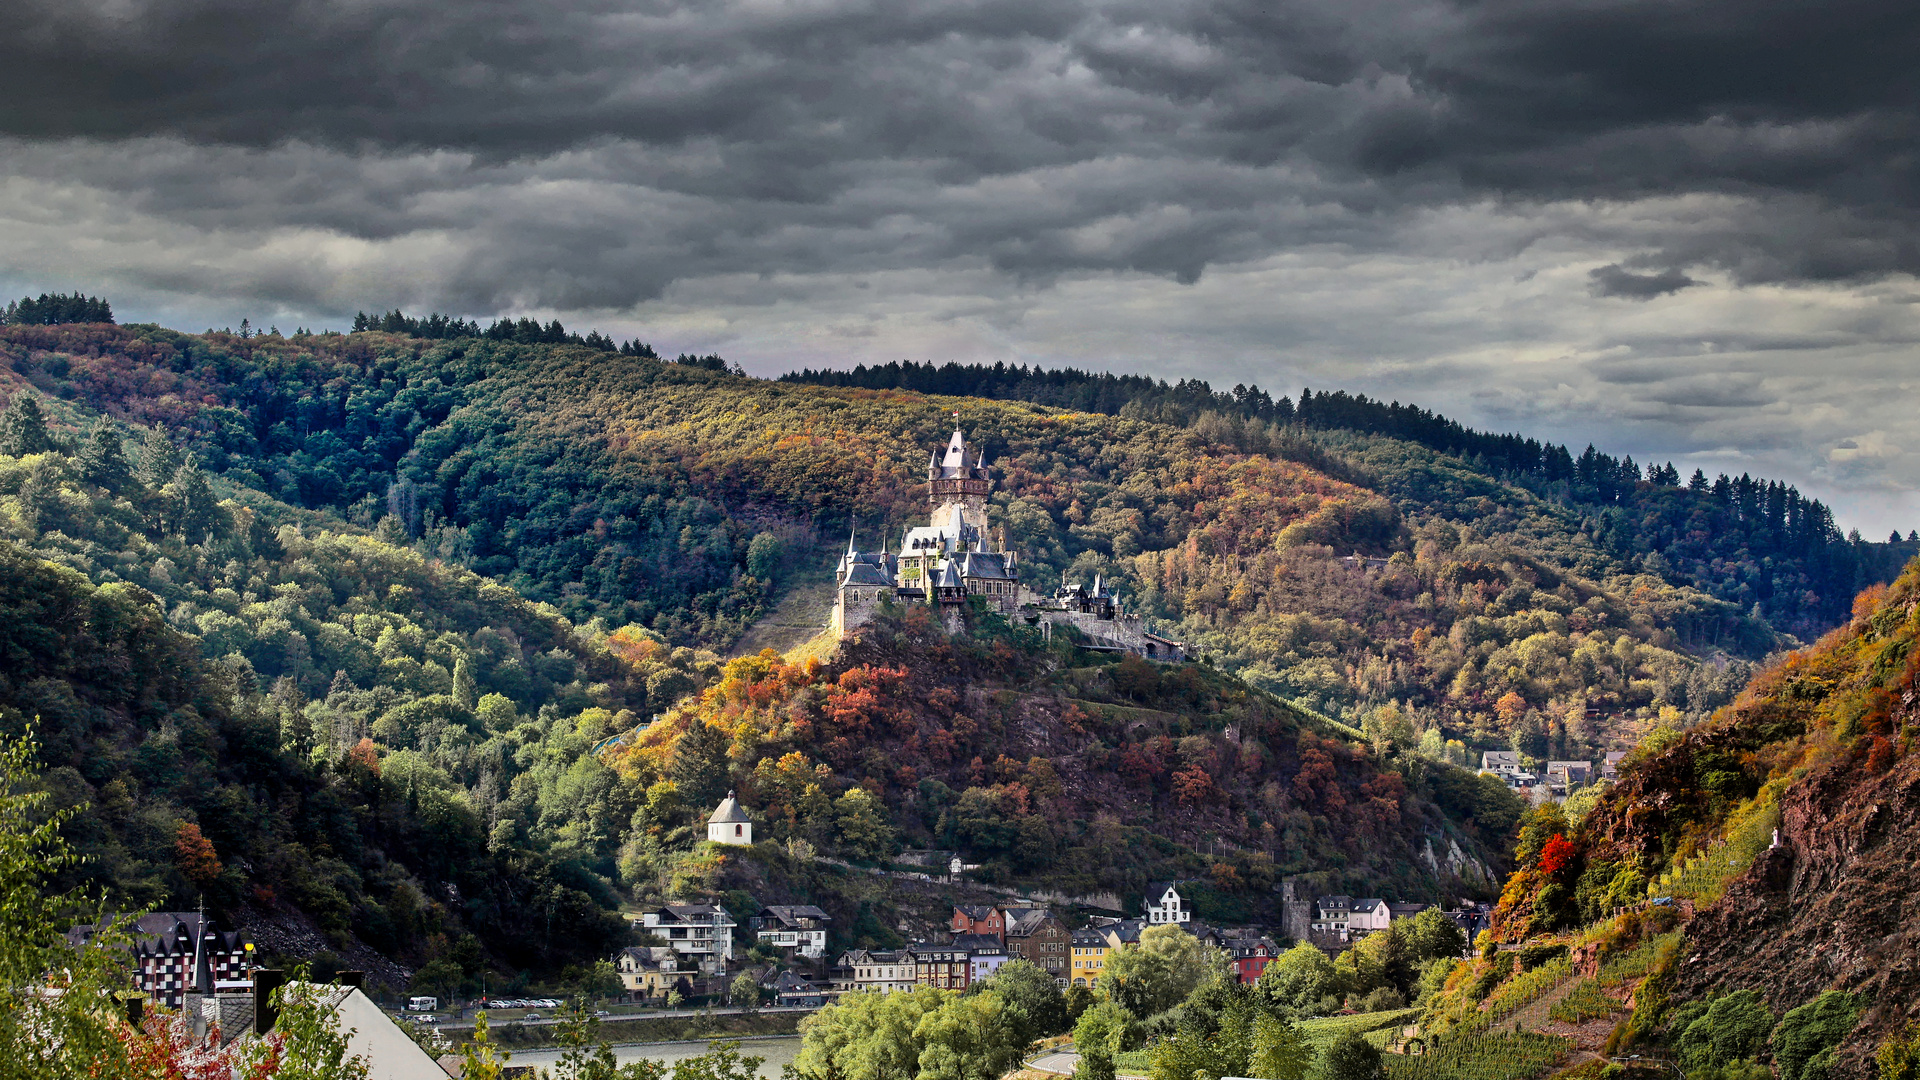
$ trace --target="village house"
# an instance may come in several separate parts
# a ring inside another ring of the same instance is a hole
[[[207,915],[189,912],[160,912],[139,916],[128,928],[132,974],[138,990],[171,1009],[182,1009],[190,998],[207,997],[223,992],[243,992],[251,987],[252,945],[240,931],[221,931]],[[100,924],[77,924],[64,934],[69,944],[77,948],[89,943],[100,930]]]
[[[679,955],[671,946],[635,946],[621,949],[614,957],[614,967],[626,996],[632,1000],[663,998],[669,993],[678,990],[684,998],[692,993],[687,969],[681,964]]]
[[[1357,938],[1378,930],[1384,930],[1390,925],[1391,917],[1390,910],[1385,900],[1377,898],[1362,898],[1353,901],[1349,912],[1348,929],[1350,936]]]
[[[718,844],[748,846],[752,844],[752,821],[737,801],[734,793],[730,791],[713,812],[708,821],[708,841]]]
[[[914,967],[915,981],[918,985],[957,990],[965,989],[971,982],[972,959],[968,949],[964,946],[951,943],[922,942],[909,945],[904,954],[911,959]]]
[[[773,989],[775,1005],[786,1007],[819,1007],[825,1004],[825,996],[822,990],[810,981],[791,971],[781,971],[774,982]]]
[[[1178,882],[1170,881],[1149,882],[1144,903],[1146,921],[1151,925],[1168,924],[1185,924],[1191,921],[1192,915],[1187,899],[1177,890]]]
[[[1149,926],[1144,919],[1120,919],[1107,922],[1098,927],[1108,942],[1109,953],[1127,947],[1138,944],[1141,933]]]
[[[1312,926],[1313,931],[1336,935],[1339,941],[1347,940],[1354,899],[1343,894],[1319,896],[1315,901]]]
[[[1522,771],[1520,756],[1516,751],[1483,751],[1480,771],[1504,775],[1518,774]]]
[[[1023,959],[1034,964],[1054,977],[1059,986],[1069,985],[1069,951],[1072,935],[1065,925],[1046,908],[1008,908],[1003,911],[1005,943],[1010,957]]]
[[[956,934],[953,943],[953,947],[965,949],[969,957],[968,984],[985,980],[1012,958],[1001,938],[985,934]]]
[[[1586,784],[1592,782],[1592,765],[1591,761],[1551,760],[1547,763],[1546,773],[1549,783],[1563,789]]]
[[[724,974],[733,956],[733,931],[737,923],[721,905],[709,904],[667,904],[643,913],[639,920],[645,930],[663,939],[692,967],[706,974]]]
[[[1618,779],[1618,771],[1620,764],[1627,758],[1629,751],[1612,751],[1606,753],[1602,765],[1602,778],[1610,781]]]
[[[1474,940],[1480,932],[1491,928],[1494,904],[1477,901],[1463,901],[1457,909],[1443,911],[1444,915],[1462,931],[1468,944],[1468,953],[1470,956]]]
[[[912,990],[917,984],[915,959],[909,951],[852,950],[842,956],[841,964],[852,970],[852,989],[885,992]]]
[[[1071,932],[1071,985],[1090,987],[1096,984],[1104,967],[1105,959],[1111,947],[1104,933],[1091,927]]]
[[[983,905],[955,905],[950,923],[950,932],[955,935],[970,934],[987,935],[999,939],[1003,938],[1006,924],[1003,912],[995,907]]]
[[[795,955],[815,960],[825,955],[828,929],[832,917],[816,906],[773,905],[762,908],[758,914],[749,919],[749,927],[756,932],[756,940],[761,944],[781,949],[790,957]]]
[[[1272,959],[1279,955],[1279,945],[1255,928],[1233,928],[1219,929],[1195,927],[1195,937],[1220,950],[1227,958],[1239,982],[1250,985],[1258,979]]]

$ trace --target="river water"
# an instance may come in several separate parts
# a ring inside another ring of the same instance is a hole
[[[797,1036],[741,1039],[740,1052],[744,1055],[766,1058],[759,1071],[762,1080],[778,1080],[783,1066],[792,1062],[800,1050],[801,1038]],[[709,1047],[707,1040],[617,1045],[613,1047],[616,1058],[622,1063],[645,1058],[671,1063],[705,1053]],[[514,1051],[510,1064],[547,1068],[558,1062],[562,1051],[555,1049]]]

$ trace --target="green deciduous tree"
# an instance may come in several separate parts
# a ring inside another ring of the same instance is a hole
[[[1257,984],[1261,991],[1276,1003],[1301,1015],[1316,1015],[1326,1010],[1327,1002],[1336,1007],[1344,988],[1334,965],[1322,950],[1306,942],[1300,942],[1267,965]]]
[[[865,860],[876,860],[886,855],[892,847],[893,831],[887,820],[884,807],[864,788],[856,787],[850,789],[834,802],[834,822],[841,846],[852,857]]]
[[[1079,1059],[1075,1074],[1076,1080],[1113,1080],[1115,1073],[1114,1055],[1137,1048],[1144,1039],[1143,1029],[1135,1015],[1115,1001],[1105,1000],[1094,1004],[1082,1013],[1074,1028],[1074,1047]]]
[[[1144,1020],[1176,1007],[1205,982],[1226,977],[1227,963],[1221,952],[1203,943],[1179,926],[1167,924],[1147,928],[1135,947],[1115,951],[1107,959],[1100,978],[1100,986],[1110,998]]]
[[[1859,996],[1840,991],[1827,991],[1810,1001],[1787,1012],[1771,1035],[1774,1059],[1784,1080],[1827,1080],[1826,1063],[1832,1051],[1852,1028],[1862,1003]]]
[[[1315,1054],[1313,1048],[1299,1028],[1285,1018],[1269,1014],[1263,1014],[1255,1020],[1252,1052],[1244,1075],[1261,1080],[1304,1080],[1312,1066]]]
[[[1007,1016],[1016,1042],[1023,1047],[1036,1040],[1058,1034],[1066,1030],[1068,1021],[1064,996],[1051,975],[1031,961],[1020,959],[1006,962],[986,980],[975,985],[982,991],[989,991],[998,994],[1007,1007]]]
[[[0,996],[0,1080],[35,1080],[51,1076],[129,1075],[124,1040],[125,1025],[108,993],[128,984],[123,951],[127,929],[124,924],[109,925],[77,952],[69,948],[58,932],[75,922],[97,922],[104,917],[103,905],[77,892],[48,892],[45,887],[49,874],[74,866],[76,858],[59,831],[80,809],[48,810],[49,795],[35,783],[37,747],[28,737],[0,736],[0,984],[9,990]]]
[[[1016,1027],[1003,1000],[993,991],[953,999],[922,1019],[914,1032],[922,1047],[918,1060],[920,1080],[997,1080],[1017,1063],[1025,1044],[1018,1042]]]
[[[1328,1047],[1321,1062],[1320,1075],[1326,1080],[1380,1080],[1384,1075],[1380,1051],[1355,1032],[1346,1032],[1337,1037]]]

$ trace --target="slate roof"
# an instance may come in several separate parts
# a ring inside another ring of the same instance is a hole
[[[1001,553],[985,552],[972,552],[961,556],[961,568],[960,572],[963,577],[987,579],[1012,579],[1012,574],[1007,570],[1005,554]]]
[[[821,909],[812,905],[771,905],[763,908],[759,914],[762,920],[776,921],[786,926],[799,926],[802,920],[815,920],[821,922],[831,922],[831,917]]]
[[[963,949],[971,954],[1005,954],[1005,947],[997,936],[985,934],[955,934],[952,944],[952,948]]]
[[[750,823],[751,819],[739,805],[733,792],[729,792],[716,808],[709,820],[709,824],[720,823]]]
[[[863,562],[854,565],[847,574],[843,582],[844,585],[855,586],[865,585],[876,586],[892,586],[893,582],[880,566]]]
[[[1007,921],[1006,932],[1010,937],[1025,937],[1037,932],[1050,916],[1050,912],[1044,908],[1010,908],[1005,911]]]

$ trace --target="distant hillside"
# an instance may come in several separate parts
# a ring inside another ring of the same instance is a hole
[[[194,643],[212,705],[197,724],[94,700],[93,668],[54,671],[8,689],[6,722],[42,715],[50,767],[93,812],[94,874],[144,902],[293,915],[458,983],[493,963],[552,971],[614,940],[611,906],[732,881],[693,831],[717,794],[737,785],[775,836],[839,859],[883,858],[894,842],[967,849],[995,880],[1107,891],[1163,874],[1199,877],[1218,913],[1264,912],[1275,875],[1304,872],[1334,887],[1440,897],[1474,860],[1500,874],[1512,806],[1463,772],[1482,747],[1515,746],[1536,757],[1591,757],[1654,726],[1703,719],[1744,684],[1748,664],[1788,643],[1761,614],[1613,543],[1590,512],[1414,442],[1361,431],[1082,412],[1020,402],[748,380],[712,357],[663,362],[641,348],[519,323],[478,337],[401,319],[401,332],[248,337],[93,324],[0,326],[0,526],[32,578],[41,559],[71,569],[70,584],[123,597],[160,654]],[[852,523],[869,545],[924,517],[923,456],[949,432],[954,408],[1000,477],[992,503],[1037,583],[1104,578],[1204,661],[1184,668],[1111,667],[1005,636],[949,644],[908,623],[819,669],[763,657],[715,658],[831,561]],[[218,880],[192,881],[159,841],[195,823],[225,861]],[[624,755],[595,748],[664,714]],[[527,936],[529,920],[591,932]]]
[[[1671,897],[1682,907],[1684,944],[1670,966],[1671,999],[1642,992],[1633,1027],[1644,1039],[1673,1042],[1682,1035],[1667,1009],[1744,990],[1759,991],[1775,1018],[1831,990],[1834,1077],[1866,1077],[1875,1047],[1920,1019],[1920,982],[1911,960],[1920,953],[1920,921],[1911,902],[1913,866],[1920,863],[1920,756],[1913,753],[1920,688],[1920,561],[1891,585],[1862,593],[1850,622],[1818,643],[1772,664],[1721,715],[1686,732],[1659,732],[1627,766],[1622,779],[1573,827],[1541,816],[1503,899],[1497,924],[1510,939],[1574,925],[1651,894]],[[1540,841],[1558,830],[1572,841],[1551,852]]]
[[[1350,460],[1357,446],[1402,441],[1454,459],[1475,473],[1527,491],[1578,515],[1577,529],[1606,553],[1627,564],[1761,613],[1780,631],[1811,638],[1845,619],[1852,596],[1866,585],[1890,579],[1900,564],[1920,550],[1920,534],[1878,543],[1840,535],[1828,507],[1785,484],[1745,475],[1683,478],[1671,465],[1615,458],[1588,445],[1583,452],[1531,436],[1480,432],[1412,404],[1382,402],[1340,391],[1273,397],[1256,385],[1217,391],[1200,379],[1171,384],[1148,377],[1009,366],[896,363],[843,371],[804,371],[782,376],[782,381],[828,386],[905,389],[936,394],[1016,400],[1192,427],[1209,439],[1247,449],[1291,449],[1285,429],[1312,434],[1312,442]],[[1472,509],[1446,506],[1450,492],[1380,476],[1407,510],[1436,510],[1444,516],[1475,516]],[[1386,452],[1392,457],[1407,456],[1403,448]]]

